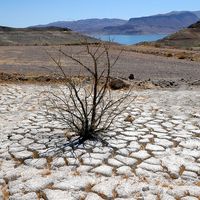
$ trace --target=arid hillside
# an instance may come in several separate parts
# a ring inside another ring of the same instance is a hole
[[[84,36],[78,33],[73,32],[69,29],[65,28],[50,27],[38,28],[16,28],[6,27],[0,26],[0,46],[26,46],[55,45],[65,45],[76,44],[80,43],[80,41],[86,40],[89,42],[95,42],[98,40],[88,37]]]
[[[155,43],[158,46],[168,46],[178,48],[191,48],[197,50],[199,50],[200,48],[200,21],[199,21],[196,23],[191,25],[187,28],[180,31],[165,38]]]

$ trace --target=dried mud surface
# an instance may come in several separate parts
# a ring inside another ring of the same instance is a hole
[[[131,97],[136,97],[135,101],[127,106],[127,110],[114,121],[113,130],[106,133],[105,137],[111,147],[102,146],[102,143],[89,142],[82,148],[75,150],[76,159],[67,147],[61,154],[54,154],[54,151],[45,150],[55,148],[57,144],[65,144],[67,131],[65,124],[47,118],[45,114],[45,107],[41,104],[44,97],[42,91],[57,91],[56,85],[14,84],[0,84],[0,199],[21,200],[43,200],[81,200],[104,200],[108,199],[119,200],[129,199],[134,200],[188,200],[200,200],[200,104],[199,100],[200,96],[199,88],[192,90],[148,90],[132,91]],[[132,123],[123,120],[129,115],[133,117]]]

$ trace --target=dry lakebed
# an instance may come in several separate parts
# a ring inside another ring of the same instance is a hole
[[[85,148],[76,149],[74,154],[67,150],[55,155],[52,150],[45,154],[46,150],[56,146],[56,144],[66,142],[66,125],[45,117],[45,108],[41,103],[44,96],[43,91],[56,89],[56,85],[18,84],[12,84],[0,83],[0,199],[19,200],[83,200],[100,200],[104,199],[119,200],[200,200],[200,194],[200,88],[186,89],[165,89],[133,90],[130,98],[137,97],[127,108],[125,112],[114,121],[113,130],[106,133],[105,137],[111,146],[107,147],[101,144],[90,141],[85,144]],[[132,123],[123,121],[129,114],[135,119]]]

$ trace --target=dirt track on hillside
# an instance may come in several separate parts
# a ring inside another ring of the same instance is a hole
[[[138,53],[125,51],[121,56],[113,71],[113,75],[115,76],[127,78],[130,73],[134,74],[137,80],[149,80],[147,79],[156,80],[160,79],[171,80],[178,80],[182,79],[189,80],[200,80],[200,63],[198,62],[177,59],[175,58],[167,58],[159,56]],[[53,52],[52,47],[26,46],[22,47],[16,46],[14,47],[0,47],[0,72],[11,73],[18,73],[32,76],[39,75],[45,75],[53,73],[58,70],[45,51]],[[76,66],[70,61],[64,62],[67,66],[65,69],[67,74],[77,75],[84,72],[79,70],[81,69]],[[78,46],[69,47],[62,47],[66,50],[71,52],[76,53],[80,51],[82,47]],[[112,56],[116,56],[119,52],[116,50],[112,50]]]

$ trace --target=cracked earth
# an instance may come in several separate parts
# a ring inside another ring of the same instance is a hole
[[[54,90],[55,86],[50,86],[6,84],[0,84],[0,199],[9,200],[79,200],[100,200],[105,199],[118,200],[122,199],[137,200],[200,200],[200,194],[200,89],[196,88],[192,90],[150,90],[132,91],[132,97],[137,96],[134,102],[129,105],[124,113],[115,120],[113,130],[106,133],[105,138],[112,147],[105,147],[100,143],[88,142],[85,147],[75,150],[74,154],[66,149],[60,154],[49,153],[42,156],[47,149],[54,148],[57,143],[66,143],[66,125],[45,118],[45,109],[41,104],[42,92],[49,89]],[[132,123],[123,121],[129,114],[134,118]]]

